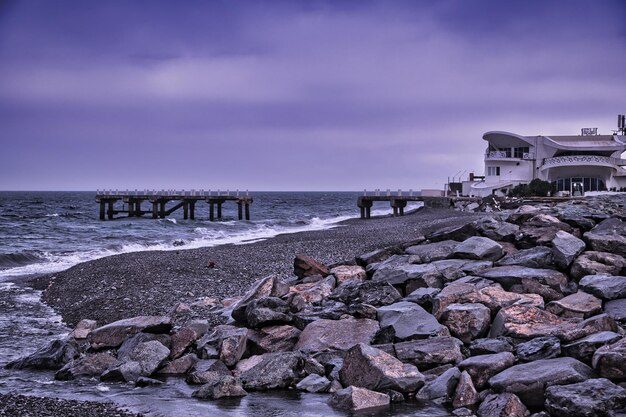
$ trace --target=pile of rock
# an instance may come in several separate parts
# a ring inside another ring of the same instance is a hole
[[[98,327],[94,322],[82,321],[70,336],[8,366],[56,369],[58,379],[96,376],[105,381],[125,381],[140,384],[159,384],[158,376],[175,374],[200,387],[192,395],[204,399],[246,395],[246,391],[291,388],[310,392],[331,393],[329,401],[335,407],[351,410],[389,406],[390,402],[410,400],[448,404],[456,415],[501,416],[546,416],[603,416],[626,407],[626,339],[623,332],[626,321],[626,213],[622,207],[600,199],[538,207],[522,206],[516,212],[485,218],[461,227],[445,229],[407,244],[402,251],[383,249],[356,257],[355,264],[328,267],[302,255],[294,261],[294,279],[272,276],[261,279],[231,308],[232,324],[213,326],[198,321],[173,329],[170,317],[138,317]]]

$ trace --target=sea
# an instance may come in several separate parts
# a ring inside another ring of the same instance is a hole
[[[19,371],[3,369],[8,362],[36,351],[55,339],[65,337],[70,331],[56,312],[41,301],[41,292],[28,286],[28,277],[61,271],[82,262],[122,253],[155,250],[175,250],[230,244],[244,244],[270,238],[279,234],[339,227],[341,221],[359,216],[356,200],[360,194],[356,192],[252,192],[251,221],[238,221],[237,204],[226,202],[223,207],[223,218],[218,221],[209,221],[209,205],[197,203],[195,220],[184,220],[180,210],[163,219],[122,217],[114,220],[99,221],[99,206],[95,201],[95,192],[0,192],[0,394],[11,393],[81,400],[110,401],[123,408],[152,417],[197,416],[262,416],[342,416],[347,415],[327,405],[328,395],[292,391],[278,391],[254,393],[236,400],[200,401],[190,397],[194,388],[177,378],[169,378],[159,387],[138,388],[131,384],[104,384],[95,379],[60,382],[55,380],[53,371]],[[440,405],[396,404],[389,409],[360,413],[364,416],[449,416],[449,412]],[[387,215],[392,212],[387,202],[373,206],[372,215]],[[418,208],[420,203],[415,203],[406,210]]]

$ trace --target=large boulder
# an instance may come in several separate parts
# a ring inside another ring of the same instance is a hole
[[[444,402],[451,401],[455,391],[456,386],[462,372],[456,367],[452,367],[444,372],[433,380],[427,383],[420,389],[416,395],[416,399],[423,401],[429,401],[437,399],[443,399]]]
[[[168,362],[162,368],[157,371],[157,374],[162,375],[182,375],[187,374],[188,371],[193,368],[199,359],[195,353],[188,353],[188,354]],[[171,352],[170,355],[171,358]]]
[[[227,325],[221,325],[215,327],[212,332],[207,334],[196,342],[200,358],[205,359],[214,359],[218,358],[228,366],[234,366],[243,356],[247,349],[248,329]]]
[[[304,255],[297,255],[294,260],[294,274],[300,278],[317,275],[327,276],[330,272],[328,267],[320,262],[308,256]]]
[[[83,340],[87,338],[89,333],[93,330],[97,328],[97,323],[95,320],[83,319],[78,322],[78,323],[71,333],[70,332],[70,337],[76,340]]]
[[[80,355],[79,348],[76,342],[70,339],[66,340],[58,339],[51,342],[46,346],[30,355],[8,363],[6,367],[12,369],[20,369],[29,368],[42,370],[46,369],[51,370],[58,370]]]
[[[480,234],[495,241],[501,241],[512,242],[519,233],[519,226],[511,223],[497,220],[492,217],[481,219],[474,222],[475,227]]]
[[[456,337],[465,343],[469,343],[474,339],[484,336],[490,327],[491,321],[491,314],[490,309],[482,304],[474,303],[466,304],[451,304],[446,307],[443,312],[440,319],[442,324],[448,328],[452,336]]]
[[[460,376],[455,391],[452,401],[452,405],[454,408],[471,407],[478,403],[479,399],[478,393],[468,372],[463,371]]]
[[[290,287],[290,293],[288,297],[290,307],[292,310],[299,311],[309,306],[321,304],[332,292],[335,287],[336,282],[334,276],[330,276],[311,282],[306,282]]]
[[[368,304],[374,306],[381,306],[391,304],[401,299],[402,295],[391,285],[385,282],[363,281],[365,282],[353,281],[347,281],[336,288],[329,297],[329,299],[339,301],[347,305],[362,304]]]
[[[101,379],[104,381],[118,381],[135,382],[141,377],[147,377],[151,375],[163,364],[170,354],[170,350],[156,340],[140,343],[128,356],[127,360],[116,366],[110,368],[102,374]]]
[[[602,377],[621,380],[626,380],[626,338],[622,338],[622,339],[612,344],[598,348],[593,355],[592,360],[592,366],[598,373]]]
[[[321,319],[313,322],[306,326],[300,335],[299,339],[293,350],[299,350],[306,353],[311,353],[335,350],[340,350],[345,351],[357,344],[361,343],[370,344],[379,329],[379,322],[369,319],[361,319],[347,318],[340,320],[333,320]]]
[[[606,300],[611,300],[626,297],[626,277],[600,274],[601,275],[588,275],[582,278],[579,283],[579,288],[584,291]]]
[[[246,322],[249,327],[256,328],[270,325],[290,323],[292,319],[290,313],[289,304],[285,301],[276,297],[262,297],[251,301],[246,308],[245,314]]]
[[[422,370],[448,364],[456,365],[463,360],[463,355],[460,348],[464,344],[459,340],[452,337],[433,337],[425,340],[413,340],[404,342],[396,343],[395,346],[396,357],[402,361],[412,363]]]
[[[91,331],[88,336],[88,340],[92,349],[118,348],[127,338],[140,332],[151,333],[168,333],[172,326],[171,318],[166,316],[138,316],[113,322]]]
[[[84,377],[85,378],[97,377],[103,373],[108,368],[117,363],[117,359],[108,352],[99,352],[101,353],[88,354],[68,362],[65,366],[55,373],[55,379],[60,380],[71,380]]]
[[[283,297],[289,290],[289,285],[287,284],[278,277],[274,275],[271,275],[256,281],[250,289],[233,307],[231,315],[237,321],[245,322],[246,318],[246,309],[248,304],[253,300],[264,297]]]
[[[198,339],[208,331],[208,324],[203,322],[194,322],[181,328],[172,335],[171,338],[170,359],[175,359],[182,356],[186,350],[192,346]]]
[[[452,256],[460,258],[495,261],[499,259],[503,256],[503,249],[501,245],[494,241],[486,237],[473,236],[469,238],[456,246]]]
[[[478,409],[477,413],[479,417],[526,417],[530,415],[530,413],[526,407],[516,395],[511,393],[504,393],[500,394],[491,394],[486,397]]]
[[[576,340],[568,344],[562,346],[562,351],[565,356],[573,357],[585,363],[591,363],[593,355],[600,347],[612,344],[621,339],[621,335],[612,331],[600,331],[602,332],[595,333],[581,339]]]
[[[568,280],[565,275],[555,270],[530,268],[519,266],[500,266],[478,272],[478,275],[501,284],[504,289],[515,292],[530,292],[537,293],[552,300],[561,298],[568,284]],[[543,293],[536,292],[531,290],[542,290]]]
[[[415,264],[428,263],[439,260],[445,259],[451,256],[459,242],[451,240],[446,240],[438,242],[424,244],[408,247],[405,252],[410,255],[410,262]]]
[[[611,415],[613,411],[619,410],[626,406],[626,390],[606,379],[591,379],[586,381],[568,385],[560,386],[552,386],[547,389],[545,393],[545,408],[553,417],[577,417],[600,416],[607,416]]]
[[[231,373],[224,363],[216,359],[209,359],[207,360],[199,360],[188,370],[188,374],[185,380],[188,384],[205,384],[215,380],[220,375],[231,375]]]
[[[532,306],[524,305],[514,305],[500,309],[493,322],[490,331],[490,337],[506,336],[521,340],[527,340],[543,336],[555,336],[560,337],[577,328],[579,321],[575,319],[565,319],[548,312]]]
[[[556,264],[559,268],[566,269],[573,262],[575,258],[583,252],[586,246],[582,240],[564,231],[558,231],[552,241],[553,258]]]
[[[520,362],[529,362],[544,359],[551,359],[560,356],[561,352],[561,345],[559,339],[553,336],[548,337],[538,337],[526,342],[518,344],[516,347],[516,353],[517,357]]]
[[[590,246],[594,251],[607,252],[622,256],[626,256],[626,224],[617,218],[609,218],[596,225],[593,229],[583,234],[583,238]]]
[[[496,262],[495,263],[496,266],[507,266],[516,265],[530,268],[545,269],[553,268],[554,262],[552,251],[550,248],[543,246],[539,246],[521,250],[508,254]]]
[[[472,356],[478,355],[482,355],[498,353],[505,352],[512,352],[514,348],[510,340],[505,337],[500,338],[487,338],[477,339],[471,342],[469,349]]]
[[[268,353],[261,356],[259,361],[239,375],[244,388],[252,390],[264,390],[282,388],[287,388],[293,386],[306,376],[305,370],[306,358],[302,353],[296,352],[279,352],[275,353]]]
[[[248,332],[248,343],[253,351],[257,354],[267,353],[272,352],[291,351],[299,338],[301,331],[295,327],[288,325],[280,325],[278,326],[273,326],[265,327],[255,331]]]
[[[571,278],[578,280],[587,275],[619,275],[624,268],[626,268],[626,259],[619,255],[606,252],[590,251],[586,251],[576,258],[572,264],[570,271]]]
[[[413,302],[402,301],[389,305],[378,308],[377,314],[381,329],[390,326],[394,329],[395,338],[397,341],[415,339],[422,339],[434,336],[449,336],[449,332],[447,328],[439,323],[434,317],[421,307]]]
[[[547,388],[554,385],[565,385],[580,382],[593,377],[593,370],[581,362],[572,358],[563,357],[553,359],[539,360],[510,367],[489,379],[489,385],[497,392],[510,392],[515,394],[529,407],[540,407],[544,402],[544,393]]]
[[[422,387],[424,383],[424,377],[415,366],[403,363],[394,357],[374,347],[360,343],[349,350],[344,359],[343,366],[339,373],[342,385],[361,387],[377,391],[393,390],[405,393],[413,392]]]
[[[585,292],[577,292],[561,299],[550,302],[546,306],[546,310],[552,313],[562,317],[588,318],[602,312],[602,304],[601,300],[592,295]]]
[[[341,265],[334,267],[330,270],[330,274],[334,275],[336,279],[337,285],[350,280],[354,280],[363,281],[367,279],[367,275],[365,270],[362,266],[356,265]]]
[[[626,298],[621,298],[606,302],[604,307],[605,313],[623,326],[626,325]]]
[[[228,397],[237,397],[246,396],[247,394],[238,379],[227,375],[220,375],[218,378],[204,385],[199,389],[193,392],[191,396],[201,399],[206,399],[211,400]]]
[[[390,405],[390,399],[389,395],[377,392],[364,388],[350,386],[333,393],[329,402],[330,405],[335,408],[347,411],[357,411],[371,408],[386,407]]]
[[[477,389],[481,389],[485,387],[489,378],[514,365],[515,361],[515,358],[513,354],[509,352],[503,352],[501,353],[469,357],[458,364],[458,368],[462,371],[466,371],[471,377],[474,385]]]
[[[153,341],[157,341],[162,344],[169,349],[171,346],[171,336],[163,334],[158,334],[146,333],[140,332],[126,339],[122,344],[117,351],[117,356],[118,360],[123,361],[127,360],[130,355],[135,349],[139,345],[146,342]]]
[[[458,226],[450,226],[440,229],[425,236],[427,240],[433,242],[437,242],[447,240],[453,240],[461,242],[469,238],[478,234],[478,231],[476,225],[471,223],[466,224]]]
[[[330,388],[331,382],[330,380],[323,376],[315,374],[310,374],[302,380],[296,385],[296,389],[303,391],[314,393],[325,392]]]

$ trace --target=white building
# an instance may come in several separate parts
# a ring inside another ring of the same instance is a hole
[[[621,155],[626,149],[626,135],[596,135],[596,129],[583,129],[583,136],[523,136],[511,133],[495,131],[484,133],[483,138],[488,144],[485,155],[485,175],[483,180],[464,182],[463,193],[467,195],[482,196],[493,194],[503,196],[512,188],[519,184],[526,184],[536,178],[551,182],[557,193],[567,195],[581,195],[588,191],[619,190],[626,185],[626,159],[621,159]]]

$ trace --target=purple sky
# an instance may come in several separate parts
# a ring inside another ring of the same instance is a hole
[[[336,190],[441,188],[447,177],[466,171],[483,172],[484,131],[503,130],[524,134],[578,134],[581,127],[598,127],[603,134],[616,128],[617,113],[626,113],[626,4],[625,0],[494,1],[355,1],[94,1],[0,1],[0,190],[94,190],[98,188],[193,188],[269,190]]]

